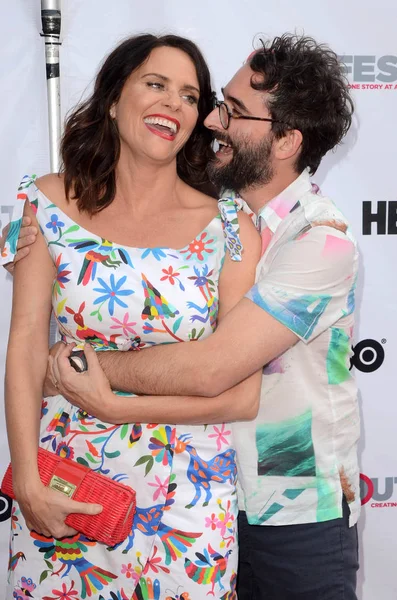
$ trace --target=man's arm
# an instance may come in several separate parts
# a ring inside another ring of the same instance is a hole
[[[118,389],[133,390],[137,393],[149,394],[217,396],[251,375],[258,369],[283,353],[300,339],[306,343],[329,327],[349,311],[350,292],[354,285],[357,257],[355,246],[345,233],[331,226],[315,226],[303,236],[286,244],[280,249],[269,270],[243,299],[224,318],[214,334],[205,340],[193,343],[164,346],[116,357],[100,356],[101,364],[113,387],[117,383]]]
[[[96,353],[87,345],[85,351],[88,363],[88,370],[81,374],[76,374],[69,364],[68,358],[72,348],[61,344],[52,363],[53,374],[58,383],[59,389],[72,403],[106,422],[117,423],[145,422],[189,424],[218,423],[228,421],[250,420],[257,415],[262,373],[261,369],[234,387],[215,397],[185,396],[161,396],[121,397],[115,395],[98,363],[98,357],[105,353]],[[239,214],[240,236],[244,249],[243,262],[234,262],[227,253],[219,280],[219,306],[218,319],[221,323],[227,314],[253,285],[255,278],[255,273],[260,254],[260,239],[247,215]],[[173,344],[169,346],[173,351],[179,346],[193,346],[200,343],[190,342],[186,344]],[[119,360],[123,358],[123,353],[112,352]],[[118,386],[117,379],[114,385]]]
[[[138,394],[199,396],[216,397],[250,376],[274,358],[280,355],[297,341],[298,337],[286,327],[247,298],[243,298],[222,321],[213,335],[202,341],[197,342],[154,347],[144,351],[127,353],[117,352],[98,353],[101,366],[109,380],[111,387],[123,391],[133,391]]]
[[[74,405],[105,422],[117,424],[139,422],[189,424],[197,425],[251,420],[257,416],[262,375],[262,371],[259,371],[236,386],[215,397],[185,396],[119,396],[114,394],[98,362],[98,356],[88,343],[84,348],[88,364],[88,370],[82,373],[76,373],[68,361],[73,346],[61,344],[55,358],[51,357],[51,368],[57,381],[57,392],[62,394]]]

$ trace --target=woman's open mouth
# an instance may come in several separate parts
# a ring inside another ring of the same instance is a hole
[[[158,136],[170,141],[174,140],[178,132],[180,127],[180,123],[176,120],[165,116],[159,115],[151,115],[144,118],[144,122],[148,129],[153,133]]]

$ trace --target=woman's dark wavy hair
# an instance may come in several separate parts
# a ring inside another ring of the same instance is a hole
[[[107,57],[96,78],[94,90],[90,98],[75,110],[67,120],[61,146],[65,191],[67,199],[72,194],[77,201],[78,209],[93,214],[107,207],[114,199],[116,188],[116,177],[115,170],[120,156],[120,141],[116,123],[110,116],[110,107],[119,100],[123,88],[130,75],[146,61],[153,50],[160,47],[170,47],[178,49],[186,53],[195,65],[200,91],[200,98],[198,104],[198,120],[190,138],[177,156],[177,172],[181,179],[196,188],[203,188],[208,182],[206,171],[207,163],[213,155],[211,147],[212,133],[203,124],[205,118],[212,109],[212,95],[209,69],[202,54],[196,45],[188,39],[174,35],[157,36],[149,34],[144,34],[129,38],[122,43]]]
[[[269,92],[270,96],[267,104],[271,117],[283,123],[272,123],[272,129],[277,139],[281,138],[288,129],[297,129],[302,133],[303,139],[301,150],[295,166],[298,174],[308,167],[311,174],[315,173],[323,156],[340,142],[350,128],[354,108],[340,62],[336,54],[328,46],[316,43],[314,38],[285,34],[269,42],[262,42],[262,47],[249,58],[249,64],[253,71],[263,76],[260,81],[255,75],[251,80],[251,87],[256,90]]]

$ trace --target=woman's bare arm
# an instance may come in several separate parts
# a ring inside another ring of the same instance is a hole
[[[37,458],[43,383],[47,367],[49,323],[51,311],[51,293],[55,270],[43,237],[41,233],[25,260],[18,263],[15,269],[11,325],[7,355],[5,385],[5,401],[7,432],[13,470],[13,485],[15,494],[28,527],[48,536],[52,535],[58,538],[67,535],[72,535],[76,532],[64,524],[64,520],[69,513],[76,512],[95,514],[101,511],[101,507],[75,502],[62,494],[43,486],[39,477]],[[37,222],[28,203],[24,211],[25,216],[29,216],[37,228]]]

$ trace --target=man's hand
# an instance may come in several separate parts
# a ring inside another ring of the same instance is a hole
[[[17,252],[14,258],[13,262],[8,263],[3,267],[12,275],[16,263],[23,258],[28,255],[30,250],[29,246],[35,242],[38,231],[36,227],[31,226],[31,218],[24,216],[22,220],[22,227],[19,236],[17,246]],[[3,228],[0,238],[0,251],[2,256],[4,250],[6,238],[9,230],[9,224]]]
[[[75,406],[107,423],[118,423],[116,411],[117,405],[117,397],[113,394],[109,382],[101,368],[95,351],[89,344],[85,345],[84,352],[87,360],[88,370],[78,374],[70,364],[69,358],[76,344],[60,344],[54,356],[50,355],[49,360],[52,381],[56,383],[57,393],[61,393]]]

